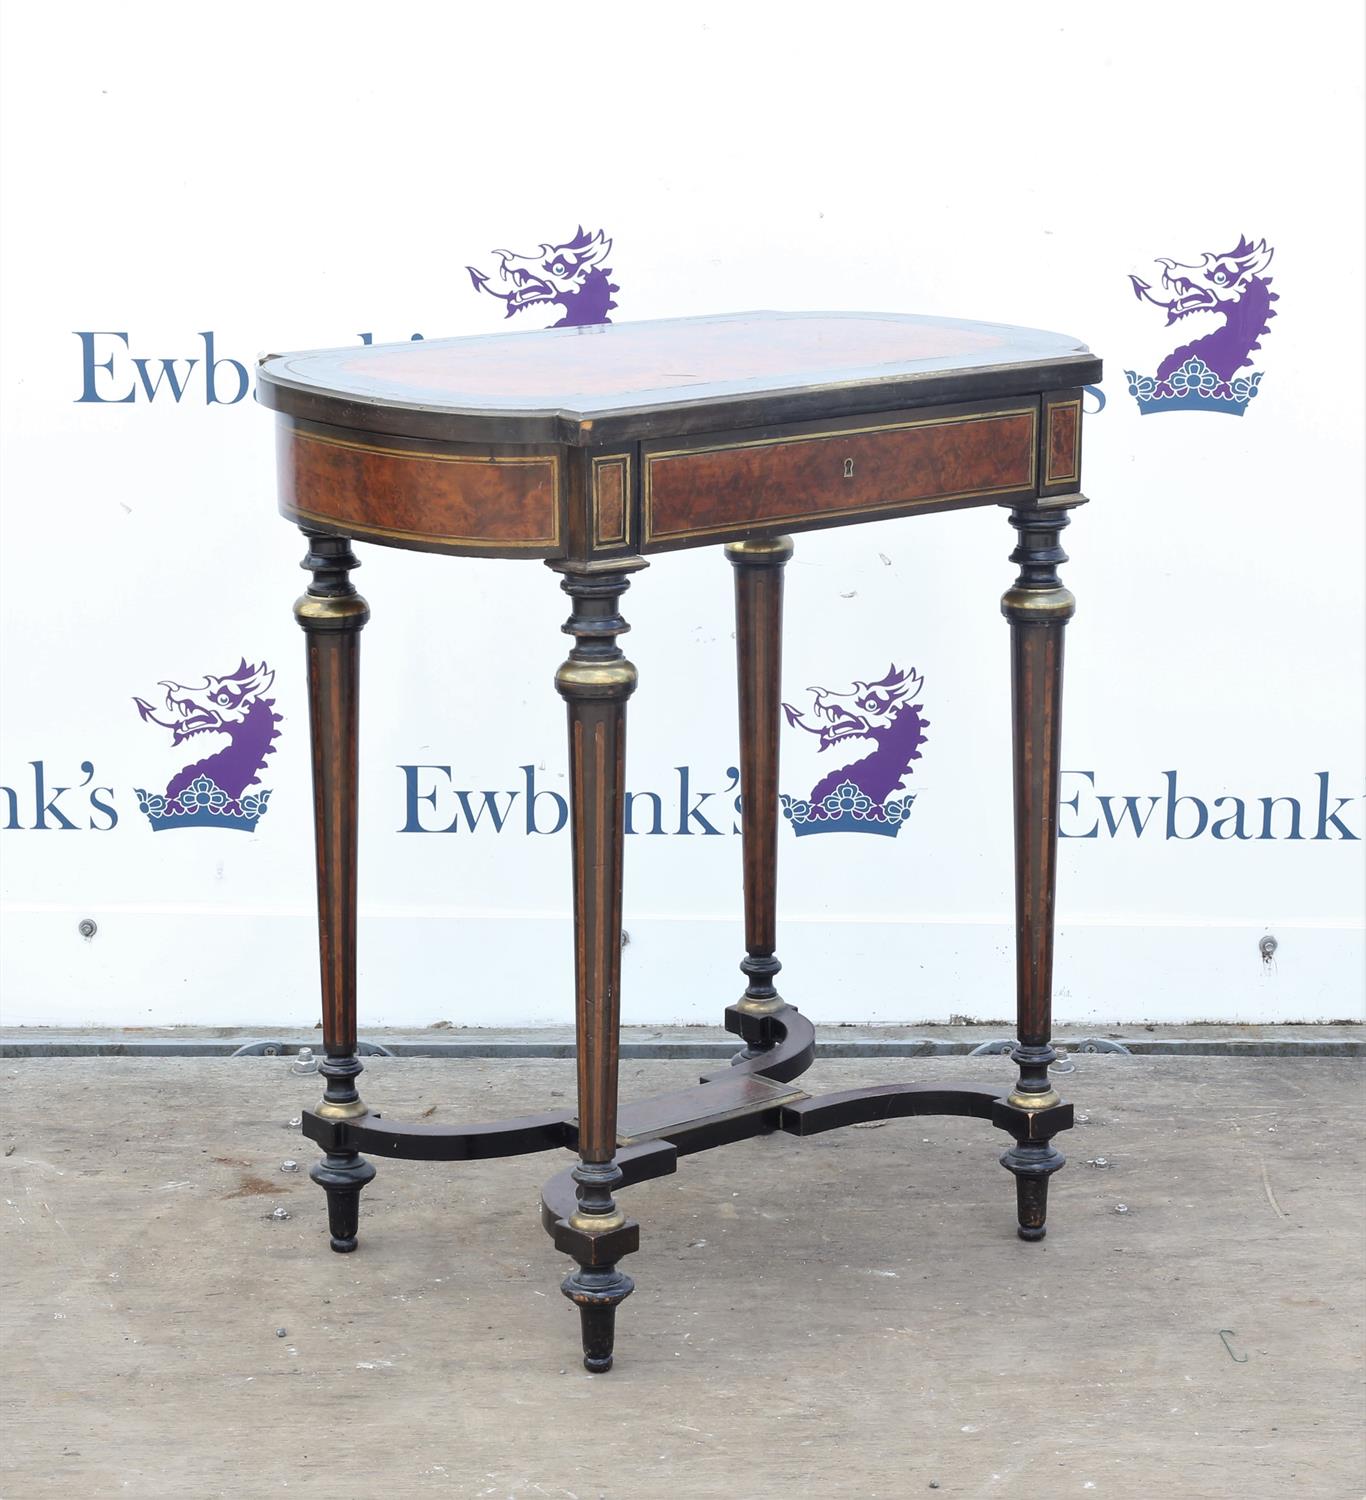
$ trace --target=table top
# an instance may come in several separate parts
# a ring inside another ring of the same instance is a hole
[[[1003,325],[889,313],[760,312],[425,340],[265,356],[259,367],[258,400],[287,415],[357,429],[449,440],[592,443],[747,426],[772,421],[1076,387],[1099,379],[1100,363],[1081,342],[1066,335]]]

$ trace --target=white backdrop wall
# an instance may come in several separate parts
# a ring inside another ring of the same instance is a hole
[[[586,229],[608,235],[620,320],[755,308],[911,310],[1067,330],[1106,357],[1104,394],[1089,396],[1083,508],[1066,536],[1079,612],[1070,630],[1056,1015],[1065,1021],[1322,1020],[1360,1016],[1363,996],[1362,13],[1358,4],[1253,5],[1176,34],[1162,13],[1091,4],[566,6],[17,4],[4,7],[4,735],[0,755],[5,1020],[11,1024],[313,1024],[317,1016],[302,642],[291,617],[301,538],[275,516],[271,420],[241,389],[263,351],[499,330],[503,309],[465,271]],[[567,834],[554,831],[564,778],[562,707],[551,686],[566,603],[544,568],[366,550],[361,965],[363,1024],[538,1024],[570,1017]],[[782,835],[783,990],[819,1022],[887,1023],[1012,1014],[1007,634],[998,610],[1014,534],[989,508],[800,537],[789,575],[785,697],[882,675],[891,662],[920,672],[929,738],[907,784],[916,801],[898,837]],[[741,982],[730,568],[712,549],[658,558],[626,595],[640,686],[631,708],[628,781],[638,797],[628,852],[624,1019],[714,1022]],[[1251,360],[1262,381],[1243,415],[1198,408],[1142,414],[1127,384],[1218,318],[1170,329],[1128,278],[1233,249],[1243,235],[1270,248],[1277,316]],[[180,748],[133,703],[235,668],[266,662],[281,736],[260,778],[271,799],[255,828],[153,827],[138,802],[219,738]],[[830,767],[785,729],[783,787],[799,797]],[[520,313],[518,327],[548,326],[559,308]]]

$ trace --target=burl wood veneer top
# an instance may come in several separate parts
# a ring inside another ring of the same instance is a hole
[[[267,406],[304,419],[431,437],[600,442],[596,426],[618,439],[783,419],[819,411],[982,397],[1090,383],[1101,368],[1084,344],[1066,335],[992,324],[884,313],[762,312],[417,341],[266,356],[259,369],[258,398]]]

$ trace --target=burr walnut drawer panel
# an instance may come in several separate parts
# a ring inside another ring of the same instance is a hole
[[[646,444],[642,452],[644,546],[669,547],[691,540],[744,532],[758,525],[804,527],[1029,492],[1036,488],[1037,405],[1019,403],[994,410],[866,419],[820,429],[670,447]]]
[[[410,445],[403,440],[295,426],[280,424],[277,449],[281,511],[303,525],[315,524],[366,539],[422,549],[474,554],[539,556],[561,552],[560,461],[557,452],[531,452],[450,445]]]

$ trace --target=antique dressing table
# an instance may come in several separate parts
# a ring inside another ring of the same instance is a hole
[[[278,414],[279,508],[306,533],[311,581],[294,609],[307,641],[325,1054],[325,1094],[302,1128],[326,1153],[311,1174],[326,1191],[332,1249],[355,1250],[361,1190],[376,1174],[366,1155],[452,1162],[563,1148],[579,1159],[542,1190],[542,1219],[557,1248],[577,1262],[561,1289],[580,1308],[585,1367],[611,1368],[616,1307],[634,1288],[619,1262],[639,1245],[639,1227],[616,1202],[621,1188],[674,1171],[678,1157],[779,1129],[801,1136],[860,1122],[921,1114],[974,1115],[1014,1138],[1001,1160],[1015,1177],[1019,1237],[1043,1238],[1048,1179],[1065,1161],[1051,1141],[1073,1121],[1049,1080],[1063,632],[1075,602],[1059,579],[1060,533],[1079,504],[1082,386],[1100,379],[1100,361],[1070,337],[1016,328],[894,315],[766,312],[272,355],[260,362],[257,399]],[[981,505],[1008,506],[1019,574],[1002,598],[1012,649],[1018,1078],[1010,1090],[914,1082],[811,1097],[793,1083],[815,1060],[813,1026],[778,994],[775,940],[782,587],[792,532]],[[562,576],[573,643],[554,681],[568,708],[579,1107],[460,1127],[393,1121],[370,1110],[357,1091],[356,930],[359,640],[370,611],[350,580],[353,540],[459,555],[541,559]],[[619,646],[621,594],[654,553],[720,543],[735,573],[746,989],[724,1020],[745,1045],[733,1063],[687,1091],[617,1106],[626,704],[637,676]]]

